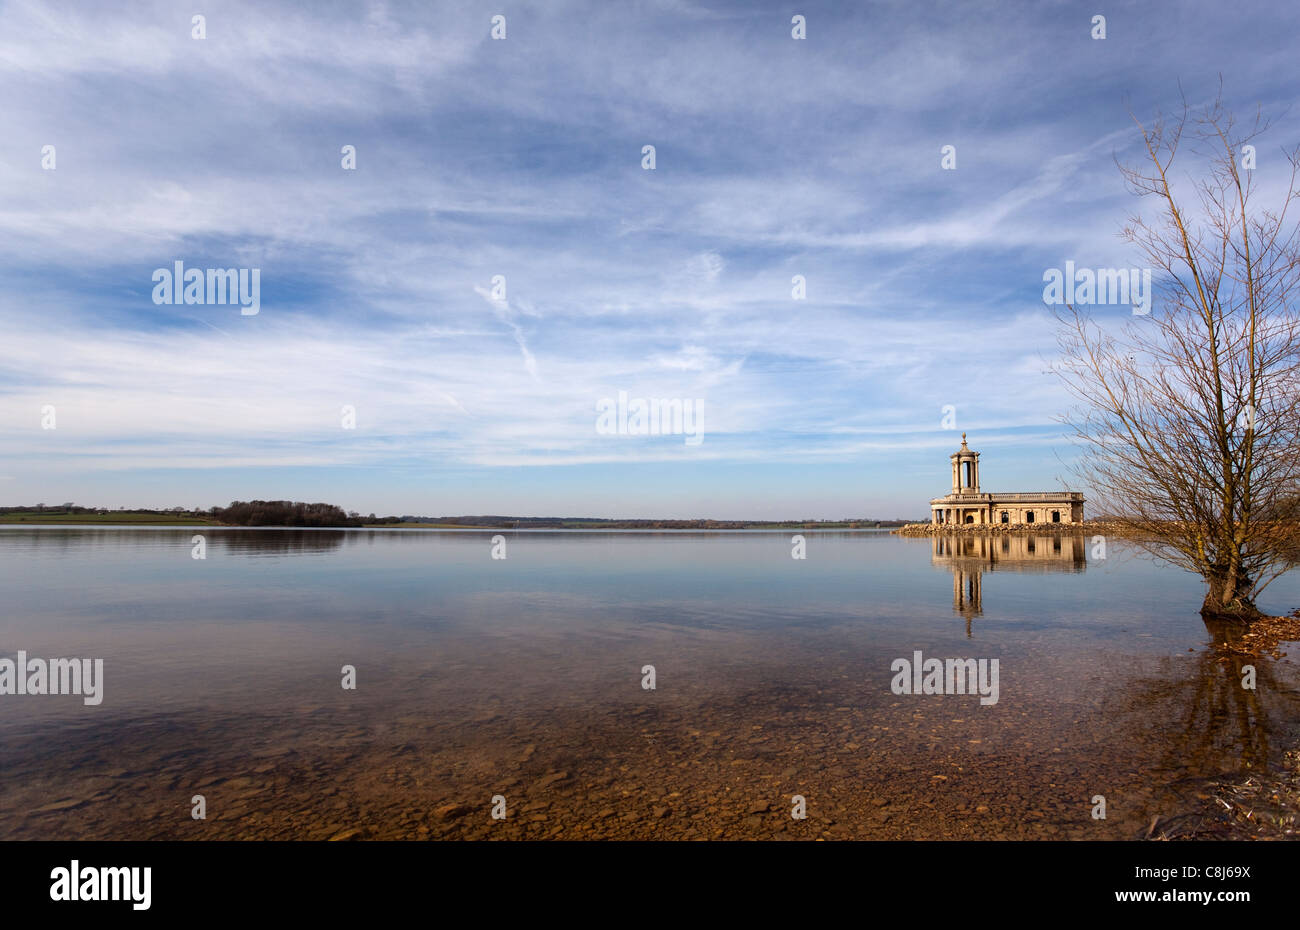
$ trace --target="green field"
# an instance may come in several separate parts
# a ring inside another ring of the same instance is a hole
[[[168,525],[175,526],[182,525],[209,526],[220,525],[217,521],[201,518],[129,511],[119,511],[102,514],[94,513],[70,514],[65,511],[48,510],[43,512],[0,512],[0,524],[19,525],[25,524],[42,525],[75,524],[105,524]]]

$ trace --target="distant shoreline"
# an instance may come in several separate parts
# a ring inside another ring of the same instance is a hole
[[[139,511],[112,511],[105,513],[72,513],[56,512],[0,512],[0,526],[51,526],[66,525],[212,527],[222,528],[327,529],[430,529],[499,530],[556,529],[585,530],[820,530],[897,529],[907,525],[903,520],[787,521],[671,520],[620,520],[592,518],[457,517],[434,521],[370,522],[309,526],[229,523],[191,515],[169,515]]]

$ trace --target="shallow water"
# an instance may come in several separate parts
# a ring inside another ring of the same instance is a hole
[[[104,659],[104,703],[86,707],[78,696],[0,696],[0,838],[421,838],[432,837],[1129,838],[1196,803],[1206,777],[1267,767],[1300,742],[1300,675],[1293,657],[1257,660],[1258,690],[1241,689],[1241,661],[1219,659],[1197,612],[1202,594],[1197,578],[1148,561],[1113,539],[1100,559],[1089,541],[1068,536],[908,539],[877,532],[807,532],[807,559],[792,560],[790,532],[505,532],[507,559],[491,559],[493,531],[47,527],[0,530],[0,654]],[[918,650],[926,657],[999,659],[999,702],[983,706],[976,695],[894,695],[891,663]],[[1296,572],[1270,586],[1260,606],[1279,613],[1300,605]],[[805,797],[808,819],[791,819],[792,795]],[[356,667],[356,690],[341,688],[341,666]],[[492,796],[505,797],[506,820],[491,819]],[[191,558],[194,534],[206,537],[206,559]],[[1093,796],[1106,796],[1107,819],[1093,819]],[[204,795],[207,819],[191,818],[193,796]],[[655,666],[656,689],[642,688],[643,666]]]

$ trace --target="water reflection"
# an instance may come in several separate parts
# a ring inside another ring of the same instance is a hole
[[[338,549],[347,541],[355,544],[361,540],[360,534],[350,534],[343,530],[321,529],[280,529],[270,530],[242,529],[205,533],[208,548],[235,554],[266,556],[328,553]]]
[[[1214,649],[1197,654],[1195,673],[1164,684],[1179,690],[1176,703],[1184,709],[1180,740],[1169,747],[1170,766],[1211,759],[1243,769],[1267,765],[1270,758],[1270,737],[1281,721],[1296,718],[1295,698],[1276,678],[1274,663],[1266,657],[1247,657]],[[1240,640],[1243,631],[1234,625],[1205,620],[1206,628],[1213,642],[1228,643]],[[1281,695],[1285,706],[1280,708],[1272,701],[1267,708],[1264,695]],[[1254,688],[1243,687],[1248,665],[1254,670]],[[1162,686],[1154,686],[1151,697],[1156,697]]]
[[[972,636],[972,619],[983,615],[982,578],[984,571],[1032,572],[1036,573],[1059,572],[1077,573],[1086,571],[1087,560],[1084,537],[1063,534],[979,536],[955,535],[932,537],[931,565],[947,567],[953,574],[953,612],[965,619],[967,638]]]
[[[0,537],[33,551],[78,550],[101,548],[136,550],[145,547],[179,547],[189,550],[193,535],[203,535],[208,550],[246,555],[279,555],[325,553],[340,549],[345,541],[355,544],[366,540],[367,535],[335,529],[268,528],[258,529],[194,526],[188,527],[103,527],[63,526],[13,528],[0,527]]]
[[[1106,711],[1121,727],[1145,726],[1159,734],[1163,747],[1160,760],[1153,768],[1166,783],[1163,791],[1154,792],[1141,811],[1142,823],[1159,824],[1160,832],[1173,835],[1214,826],[1212,814],[1220,812],[1205,802],[1216,784],[1237,782],[1270,771],[1281,752],[1294,745],[1296,720],[1300,717],[1300,693],[1281,676],[1278,664],[1264,656],[1247,657],[1209,648],[1183,660],[1163,659],[1152,669],[1153,676],[1113,693]],[[1206,621],[1206,627],[1213,642],[1230,642],[1240,637],[1240,629]],[[1248,666],[1254,669],[1255,688],[1244,687]],[[1154,708],[1167,708],[1171,713],[1162,719],[1151,719]]]
[[[872,533],[809,534],[809,560],[791,560],[788,533],[507,533],[510,561],[490,559],[491,531],[75,528],[0,530],[0,650],[106,659],[106,704],[27,697],[0,700],[0,839],[186,839],[195,836],[184,813],[195,791],[221,796],[205,837],[327,840],[365,827],[370,838],[770,838],[779,824],[783,838],[940,839],[1126,839],[1197,806],[1196,780],[1270,766],[1300,739],[1300,683],[1295,662],[1256,660],[1257,690],[1241,688],[1242,661],[1206,649],[1198,579],[1142,559],[1111,556],[1083,579],[1089,536],[959,536],[922,540]],[[891,661],[918,648],[943,657],[969,654],[935,570],[953,572],[953,609],[967,620],[982,616],[980,654],[1002,661],[1001,702],[988,708],[947,694],[900,700],[889,688]],[[782,791],[832,800],[807,822],[752,815],[779,777]],[[529,815],[494,824],[485,816],[432,816],[473,806],[504,788]],[[1278,606],[1300,603],[1300,579],[1285,578],[1273,590]],[[651,693],[638,686],[647,661],[673,684]],[[1109,820],[1093,821],[1085,801],[1100,792],[1109,798]],[[361,688],[339,688],[342,663],[357,666]],[[191,559],[192,535],[207,537],[208,560]]]

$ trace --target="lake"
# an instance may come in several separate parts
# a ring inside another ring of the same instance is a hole
[[[88,707],[78,695],[0,695],[0,839],[454,838],[1127,839],[1196,805],[1208,778],[1254,772],[1300,744],[1300,672],[1293,657],[1257,659],[1257,690],[1241,688],[1242,663],[1210,650],[1199,579],[1145,559],[1121,540],[1108,540],[1103,559],[1087,537],[905,538],[878,531],[806,532],[806,559],[792,559],[791,532],[503,531],[506,558],[492,558],[494,531],[63,527],[0,528],[0,656],[102,658],[103,703]],[[923,657],[999,660],[998,702],[982,703],[979,694],[895,694],[893,663]],[[1300,605],[1300,579],[1294,571],[1267,589],[1259,606],[1280,614]],[[1094,795],[1105,796],[1106,819],[1093,818]],[[193,535],[204,536],[205,559],[194,559]],[[355,668],[355,688],[343,688],[344,665]],[[206,819],[190,816],[201,794]],[[790,817],[800,795],[807,818]]]

